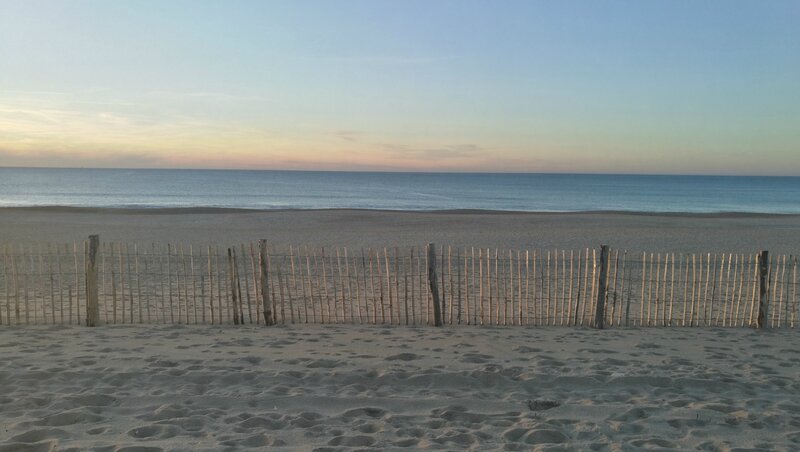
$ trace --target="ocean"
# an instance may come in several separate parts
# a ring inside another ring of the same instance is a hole
[[[722,212],[770,213],[800,214],[800,177],[698,176],[654,175],[564,174],[430,173],[277,171],[213,170],[0,168],[0,207],[59,206],[114,208],[195,208],[199,207],[257,209],[331,209],[338,208],[404,210],[443,210],[466,209],[549,212],[605,211],[711,213]]]

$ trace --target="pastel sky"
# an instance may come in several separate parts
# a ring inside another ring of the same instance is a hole
[[[581,1],[353,0],[328,1],[0,0],[0,166],[223,168],[357,170],[575,172],[800,175],[800,1],[762,0]]]

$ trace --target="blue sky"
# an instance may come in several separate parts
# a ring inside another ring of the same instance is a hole
[[[0,6],[0,166],[99,166],[305,169],[760,174],[800,175],[800,7],[799,1],[283,1],[1,1]]]

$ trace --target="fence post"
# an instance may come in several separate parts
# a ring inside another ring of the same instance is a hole
[[[762,329],[765,325],[765,320],[768,316],[768,284],[769,284],[768,277],[768,251],[760,251],[758,258],[759,263],[758,267],[759,277],[759,306],[757,320],[757,327]]]
[[[239,325],[239,314],[237,304],[236,282],[235,275],[234,257],[233,256],[234,251],[230,248],[227,249],[228,260],[229,276],[230,285],[231,301],[231,310],[232,310],[234,325]]]
[[[269,287],[267,261],[267,241],[263,239],[258,241],[259,251],[259,262],[261,291],[261,298],[264,320],[266,327],[274,324],[273,314],[271,308],[271,304],[269,298]]]
[[[597,297],[596,304],[596,309],[594,325],[597,329],[604,329],[605,311],[605,307],[607,296],[606,289],[606,285],[608,266],[608,245],[601,245],[600,252],[600,266]]]
[[[85,273],[86,295],[87,304],[86,313],[86,326],[96,326],[99,322],[100,317],[99,312],[98,287],[97,254],[99,247],[99,235],[89,235],[89,246],[87,252]]]
[[[434,326],[438,327],[443,325],[441,308],[438,288],[437,284],[436,261],[435,244],[429,242],[428,247],[428,277],[430,290],[432,295],[434,315]]]

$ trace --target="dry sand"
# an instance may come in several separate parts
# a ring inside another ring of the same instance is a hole
[[[667,448],[721,450],[800,450],[800,354],[797,331],[758,331],[743,329],[650,329],[484,328],[480,327],[422,328],[300,325],[280,328],[197,326],[137,326],[0,328],[0,450],[211,450],[274,446],[292,450],[430,448],[454,450],[477,449],[629,450]],[[89,233],[99,233],[104,241],[210,243],[227,244],[266,238],[277,244],[360,246],[416,245],[430,241],[442,244],[526,248],[597,246],[601,242],[632,250],[709,251],[753,251],[758,249],[797,254],[800,249],[800,216],[747,215],[658,215],[607,213],[549,214],[452,212],[424,213],[331,210],[302,212],[162,211],[157,212],[59,209],[0,209],[0,243],[83,240]]]
[[[195,243],[227,245],[266,238],[276,244],[343,246],[354,248],[374,246],[410,246],[433,242],[443,245],[510,248],[550,248],[575,249],[599,246],[602,242],[618,249],[683,252],[753,252],[764,249],[777,253],[796,254],[800,251],[800,215],[708,214],[658,214],[601,212],[591,213],[425,212],[361,211],[357,210],[275,211],[245,211],[210,209],[121,210],[52,208],[0,208],[0,242],[68,242],[85,239],[89,234],[98,233],[103,241]]]
[[[800,357],[796,331],[759,331],[743,329],[698,329],[605,330],[498,328],[413,328],[341,326],[249,327],[126,326],[94,328],[0,328],[0,426],[0,450],[199,450],[276,446],[290,450],[389,449],[402,448],[540,450],[626,450],[671,448],[717,450],[797,450],[800,446]]]

